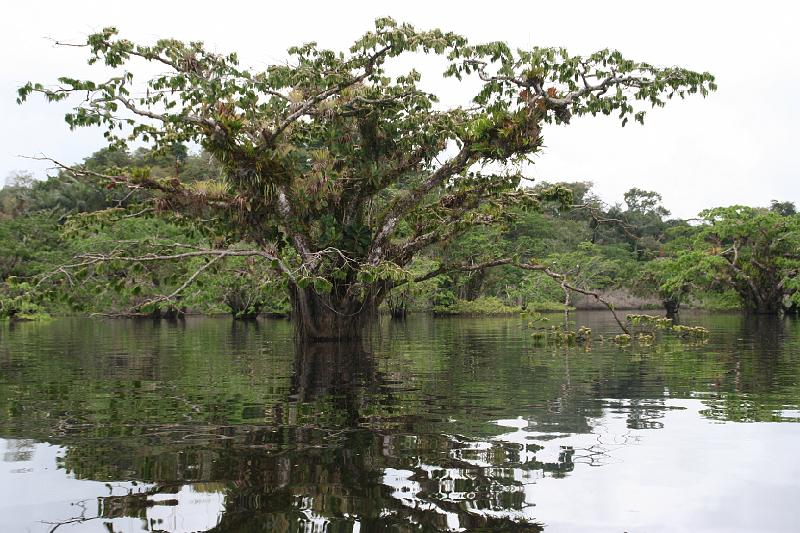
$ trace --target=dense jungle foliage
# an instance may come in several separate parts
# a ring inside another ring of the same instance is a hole
[[[800,218],[791,202],[776,202],[765,208],[736,206],[706,210],[694,221],[671,219],[658,193],[633,188],[626,193],[622,205],[608,206],[594,193],[590,182],[558,183],[572,191],[572,206],[551,203],[538,210],[521,210],[505,224],[475,227],[463,235],[432,248],[409,265],[411,273],[422,273],[441,263],[479,263],[487,258],[520,255],[535,257],[576,286],[601,293],[618,308],[666,308],[676,311],[677,305],[771,313],[796,310],[800,240]],[[128,207],[140,204],[140,193],[110,188],[100,180],[76,179],[62,171],[41,182],[22,172],[7,177],[0,199],[0,316],[21,319],[68,313],[99,313],[123,316],[175,317],[185,312],[229,313],[238,318],[251,318],[261,313],[285,315],[290,309],[286,283],[263,264],[245,256],[214,264],[190,253],[214,245],[214,237],[199,221],[130,212]],[[542,273],[502,265],[493,268],[445,273],[419,283],[404,284],[389,295],[383,309],[398,317],[412,311],[431,311],[441,314],[507,314],[527,308],[544,311],[596,305],[592,298],[562,288],[558,281]],[[84,160],[88,169],[116,167],[147,169],[152,177],[173,177],[202,191],[221,172],[218,164],[205,152],[191,154],[183,146],[164,155],[141,149],[131,152],[102,149]],[[86,254],[101,253],[135,256],[143,245],[166,245],[189,254],[185,261],[108,262],[91,269],[60,267],[85,262]],[[542,182],[533,189],[552,186]]]

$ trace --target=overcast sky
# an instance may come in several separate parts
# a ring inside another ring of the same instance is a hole
[[[603,47],[616,48],[628,57],[664,66],[675,65],[715,73],[720,89],[705,100],[699,97],[673,102],[649,113],[645,126],[629,125],[623,129],[613,119],[584,117],[565,127],[551,127],[544,132],[546,147],[528,172],[536,180],[591,180],[602,197],[610,203],[621,202],[623,193],[632,186],[662,192],[665,204],[676,216],[691,217],[705,207],[734,204],[768,205],[772,198],[800,203],[800,166],[797,162],[800,118],[800,39],[797,27],[800,5],[796,2],[673,1],[667,2],[621,1],[486,1],[478,3],[437,1],[347,2],[343,1],[245,2],[230,0],[184,2],[159,0],[65,2],[61,1],[6,2],[0,23],[0,182],[13,170],[32,170],[38,178],[46,176],[46,165],[18,157],[43,153],[62,161],[76,162],[104,145],[99,130],[70,131],[63,120],[66,105],[42,103],[37,97],[21,107],[15,104],[16,88],[29,80],[49,82],[62,75],[84,76],[93,72],[85,63],[85,50],[54,48],[47,37],[78,42],[103,26],[116,25],[124,37],[145,42],[164,37],[203,41],[218,52],[237,51],[244,64],[259,67],[285,59],[285,48],[313,39],[325,46],[343,49],[372,26],[375,17],[387,15],[423,28],[438,27],[463,34],[473,42],[503,40],[516,47],[565,46],[573,53],[586,54]],[[437,70],[423,73],[427,88],[446,88]]]

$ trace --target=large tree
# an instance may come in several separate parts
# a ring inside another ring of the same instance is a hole
[[[741,206],[731,206],[706,210],[700,213],[701,224],[690,238],[683,240],[681,249],[672,257],[653,263],[652,273],[662,295],[675,301],[695,289],[732,289],[739,295],[746,311],[759,314],[775,314],[785,310],[796,310],[800,301],[800,215],[789,212],[785,214],[770,209]]]
[[[673,67],[662,68],[626,59],[617,51],[603,50],[581,58],[556,47],[516,51],[503,42],[472,45],[462,36],[438,30],[424,31],[383,17],[345,53],[321,48],[311,43],[289,49],[290,60],[256,71],[240,67],[237,56],[212,53],[199,44],[165,39],[147,47],[118,37],[114,27],[88,37],[89,64],[101,64],[115,73],[103,82],[62,77],[56,87],[30,82],[19,90],[20,102],[35,92],[54,102],[74,97],[74,108],[65,116],[70,127],[101,126],[112,147],[140,140],[166,151],[178,143],[199,143],[224,169],[217,179],[192,183],[151,177],[142,169],[116,168],[101,172],[75,166],[67,169],[75,175],[103,179],[116,186],[153,192],[146,200],[156,212],[201,220],[218,234],[215,247],[190,252],[159,250],[137,257],[114,257],[118,259],[157,261],[204,256],[211,262],[234,255],[260,257],[288,281],[297,331],[304,338],[359,337],[371,313],[391,288],[410,279],[405,267],[417,253],[479,225],[503,222],[511,205],[535,208],[545,198],[569,201],[567,190],[556,188],[538,192],[520,187],[520,167],[542,146],[542,128],[547,124],[567,124],[573,116],[616,114],[624,125],[631,117],[642,123],[646,106],[662,106],[670,97],[715,90],[713,75]],[[461,106],[447,106],[421,87],[417,70],[395,74],[421,54],[440,55],[445,65],[444,76],[476,88],[473,100]],[[443,264],[420,279],[458,268],[474,269],[513,262],[533,268],[529,257],[464,264]],[[156,64],[165,72],[143,82],[133,75],[140,63]],[[97,255],[84,257],[89,265],[111,258]]]

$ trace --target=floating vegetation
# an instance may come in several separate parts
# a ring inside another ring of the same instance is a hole
[[[627,323],[634,327],[651,327],[657,329],[668,329],[673,327],[673,321],[669,318],[650,315],[640,315],[630,314],[626,316]]]
[[[709,330],[700,326],[692,326],[675,324],[673,320],[668,318],[650,315],[628,314],[626,319],[632,328],[638,330],[637,338],[637,342],[644,345],[652,345],[657,339],[657,334],[672,333],[684,339],[690,339],[696,341],[706,341],[709,334]]]
[[[637,343],[648,346],[653,344],[655,342],[656,338],[654,334],[650,332],[640,332],[636,337]]]
[[[582,326],[577,330],[577,338],[582,340],[584,342],[589,341],[591,338],[592,331],[590,327]]]
[[[583,338],[579,339],[577,332],[566,329],[563,325],[554,325],[547,328],[542,328],[532,333],[532,337],[537,343],[550,344],[562,346],[569,346],[585,342]]]
[[[681,337],[707,338],[709,334],[709,330],[700,326],[696,326],[676,325],[671,329]]]
[[[709,331],[700,326],[675,325],[672,319],[658,316],[639,314],[630,314],[625,317],[629,332],[616,335],[609,339],[618,346],[627,346],[634,344],[641,346],[652,346],[658,343],[664,335],[673,335],[683,340],[688,340],[702,343],[707,342]],[[575,345],[588,346],[592,340],[592,329],[584,326],[575,329],[574,323],[565,318],[563,323],[555,325],[549,324],[550,318],[536,311],[526,311],[522,316],[527,320],[526,327],[533,329],[531,336],[537,345],[571,346]],[[608,338],[601,335],[596,339],[602,343]]]
[[[632,339],[632,336],[628,334],[620,334],[613,337],[613,342],[619,345],[629,345]]]
[[[527,327],[534,329],[531,335],[536,344],[548,344],[560,346],[565,346],[582,345],[588,343],[591,339],[591,328],[583,326],[574,330],[570,327],[574,324],[568,321],[563,324],[553,325],[549,325],[549,318],[541,313],[534,311],[527,311],[523,313],[523,317],[527,319]]]

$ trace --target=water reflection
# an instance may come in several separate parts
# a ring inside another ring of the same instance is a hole
[[[359,345],[321,344],[297,352],[285,322],[238,325],[219,320],[189,320],[182,324],[61,321],[0,332],[0,431],[3,461],[0,476],[0,527],[10,531],[261,531],[367,531],[490,530],[503,531],[614,530],[792,530],[798,517],[789,501],[800,495],[794,445],[800,425],[774,423],[797,421],[800,410],[800,333],[795,322],[743,322],[737,317],[697,317],[716,333],[708,344],[695,346],[673,341],[639,349],[597,344],[588,352],[536,347],[516,320],[409,320],[400,328],[386,324],[369,352]],[[603,315],[588,315],[596,332],[608,326]]]
[[[65,448],[42,443],[11,439],[0,439],[0,447],[5,448],[4,462],[0,468],[3,531],[10,531],[156,531],[187,532],[212,530],[216,525],[225,508],[225,486],[218,484],[199,484],[167,486],[132,482],[101,483],[92,481],[76,481],[65,474],[64,470],[55,468],[64,458]],[[21,449],[25,450],[22,456],[16,452]]]

